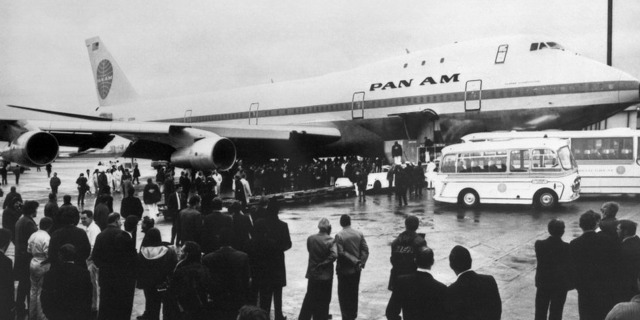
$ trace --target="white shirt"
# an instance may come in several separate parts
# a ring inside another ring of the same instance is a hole
[[[41,262],[47,259],[48,255],[48,249],[50,240],[50,236],[47,231],[42,230],[38,230],[29,237],[28,242],[28,252],[32,254],[35,261]]]
[[[91,246],[92,250],[93,248],[97,237],[101,232],[100,228],[96,225],[94,221],[92,221],[90,225],[86,227],[85,226],[85,230],[89,239]]]

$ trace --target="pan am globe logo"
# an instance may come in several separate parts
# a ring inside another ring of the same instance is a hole
[[[108,96],[111,86],[113,78],[113,69],[112,65],[109,60],[103,59],[99,64],[97,68],[97,75],[96,77],[97,81],[97,85],[100,97],[104,100]]]

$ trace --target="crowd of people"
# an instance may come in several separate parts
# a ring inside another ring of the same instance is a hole
[[[0,319],[9,319],[14,314],[31,319],[131,319],[135,289],[143,290],[146,310],[137,319],[208,319],[269,319],[272,305],[275,319],[286,319],[282,309],[283,289],[287,284],[285,252],[293,246],[287,223],[279,219],[279,204],[275,198],[262,197],[256,206],[248,206],[246,199],[252,187],[249,171],[239,164],[231,181],[237,199],[223,205],[219,190],[224,178],[216,171],[196,173],[192,183],[191,172],[183,171],[176,184],[172,170],[160,168],[155,180],[150,178],[144,186],[142,200],[135,196],[134,179],[124,178],[129,173],[114,164],[96,172],[96,201],[92,211],[85,207],[81,198],[92,187],[82,173],[76,181],[79,192],[75,206],[71,195],[64,195],[62,206],[57,204],[59,180],[55,171],[50,181],[52,191],[39,224],[35,223],[39,205],[36,201],[24,201],[14,185],[5,196],[0,234]],[[564,222],[555,218],[548,223],[549,238],[535,242],[537,264],[536,277],[535,319],[561,319],[568,291],[577,289],[579,319],[637,319],[640,312],[640,240],[636,233],[637,224],[629,220],[616,220],[619,204],[609,201],[601,206],[601,214],[591,211],[582,214],[578,222],[584,233],[569,243],[563,242]],[[473,271],[470,250],[458,245],[449,252],[449,265],[457,280],[447,287],[429,272],[434,263],[434,249],[427,245],[426,235],[417,233],[421,219],[410,215],[404,220],[405,228],[391,243],[391,269],[388,286],[391,294],[384,313],[387,319],[500,319],[502,312],[500,293],[494,277]],[[369,258],[369,248],[362,232],[351,227],[351,216],[344,214],[339,219],[341,229],[332,237],[332,224],[326,217],[318,220],[318,233],[307,237],[307,291],[301,303],[298,319],[328,319],[335,273],[337,280],[338,301],[342,319],[357,319],[360,278]],[[399,201],[409,188],[400,191],[403,179],[410,179],[422,166],[396,164],[390,171]],[[155,225],[158,204],[163,197],[173,224],[170,238],[164,239]],[[351,162],[356,178],[366,170],[368,160],[346,159],[341,171]],[[120,211],[113,207],[113,194],[123,193]],[[12,242],[15,248],[14,262],[4,254]],[[118,183],[114,181],[112,170],[123,172]],[[136,243],[138,229],[144,234],[138,250]],[[322,161],[324,166],[333,166],[341,160]],[[416,184],[413,192],[417,194],[425,186]],[[319,163],[296,168],[319,168]],[[109,170],[112,179],[99,178]],[[244,202],[237,189],[244,189]]]

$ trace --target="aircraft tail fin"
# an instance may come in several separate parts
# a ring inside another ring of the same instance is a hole
[[[138,99],[138,95],[124,74],[99,37],[95,37],[85,40],[89,55],[99,101],[100,107],[110,106],[133,101]]]

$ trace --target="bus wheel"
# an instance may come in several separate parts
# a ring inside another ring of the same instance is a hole
[[[536,207],[546,209],[555,207],[558,203],[557,195],[551,190],[547,189],[543,189],[539,191],[538,191],[535,198],[534,199],[535,203],[534,203]]]
[[[462,205],[469,208],[477,206],[479,202],[479,198],[478,193],[471,189],[465,189],[460,193],[458,202]]]

